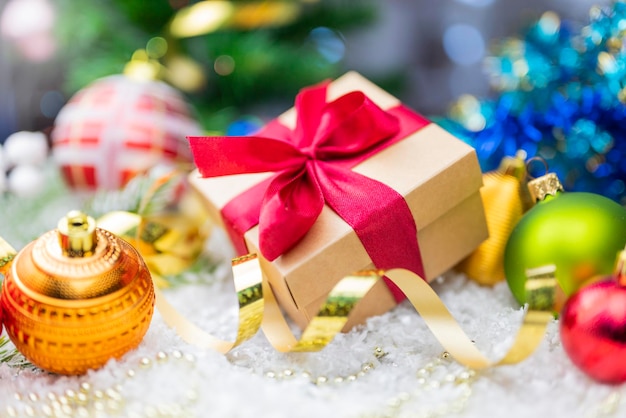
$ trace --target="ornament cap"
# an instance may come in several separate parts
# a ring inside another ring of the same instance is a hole
[[[69,212],[66,216],[59,221],[57,228],[58,230],[59,242],[63,255],[70,257],[87,257],[93,255],[96,244],[96,225],[95,220],[84,213],[80,211],[75,210]]]
[[[523,150],[519,150],[515,156],[507,156],[502,159],[499,167],[498,171],[504,174],[509,175],[516,177],[519,181],[524,181],[527,173],[525,161],[527,157],[527,153]]]
[[[528,187],[532,198],[535,202],[544,200],[547,195],[556,196],[557,192],[562,192],[564,189],[558,177],[555,173],[548,173],[540,177],[532,180],[528,182]]]

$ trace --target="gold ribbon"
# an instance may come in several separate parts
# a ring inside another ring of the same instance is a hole
[[[239,325],[236,339],[232,342],[221,340],[205,332],[179,313],[164,297],[161,291],[155,285],[156,306],[166,323],[177,331],[181,338],[190,344],[204,348],[208,348],[225,353],[255,335],[260,327],[264,316],[264,293],[272,293],[265,280],[259,280],[258,274],[261,269],[256,256],[245,256],[233,260],[233,273],[235,277],[235,287],[239,303]]]
[[[498,365],[518,363],[533,353],[543,339],[547,325],[553,319],[553,301],[557,284],[553,268],[547,267],[536,274],[532,271],[528,271],[527,291],[532,295],[541,294],[528,300],[541,300],[537,306],[530,305],[513,344],[505,356],[500,361],[492,361],[482,354],[463,330],[428,283],[419,276],[405,269],[377,270],[362,271],[344,278],[333,288],[319,311],[298,339],[293,334],[275,299],[274,295],[255,255],[249,255],[233,260],[234,279],[239,303],[239,325],[236,341],[223,341],[207,333],[192,323],[168,303],[160,291],[156,290],[156,306],[166,323],[175,329],[184,340],[191,344],[225,353],[255,335],[261,326],[266,337],[275,349],[282,352],[317,351],[325,347],[342,328],[354,308],[378,280],[387,277],[401,289],[443,347],[461,364],[474,369],[480,369]]]

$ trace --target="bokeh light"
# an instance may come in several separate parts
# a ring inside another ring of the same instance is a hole
[[[182,55],[175,55],[167,58],[167,70],[165,79],[170,83],[179,89],[185,92],[196,92],[202,89],[207,82],[205,74],[201,66],[194,60]]]
[[[454,24],[446,29],[443,36],[443,43],[445,51],[451,60],[457,64],[467,66],[479,63],[485,54],[485,42],[481,33],[476,27],[466,24]]]
[[[49,2],[45,0],[11,0],[6,5],[0,19],[0,32],[4,36],[14,39],[18,39],[27,37],[42,31],[48,31],[52,29],[55,18],[55,14],[53,9]]]
[[[58,47],[52,31],[56,18],[54,9],[48,0],[11,0],[6,5],[0,17],[0,34],[13,42],[16,48],[25,59],[34,62],[43,62],[52,58]]]
[[[226,135],[233,136],[244,136],[253,134],[259,130],[263,125],[263,121],[259,118],[252,116],[244,116],[244,117],[235,121],[228,126],[226,133]]]
[[[41,112],[45,117],[50,118],[54,118],[57,114],[65,102],[65,97],[62,93],[58,91],[53,90],[44,93],[40,101],[40,108]]]
[[[493,4],[495,0],[455,0],[459,3],[466,4],[475,7],[479,8],[483,7],[487,7]]]
[[[231,2],[225,1],[203,1],[180,10],[172,21],[169,28],[172,35],[182,38],[196,36],[212,32],[222,25],[234,12],[235,7]]]
[[[167,52],[168,48],[168,44],[166,40],[162,37],[155,37],[150,39],[147,43],[146,48],[146,52],[150,58],[157,59],[163,57]]]
[[[317,27],[310,31],[309,38],[319,53],[330,63],[336,63],[342,60],[345,54],[345,45],[343,40],[338,33],[326,27]]]
[[[221,55],[215,59],[214,64],[214,69],[216,73],[222,76],[226,76],[231,74],[235,68],[235,60],[231,56],[227,55]]]

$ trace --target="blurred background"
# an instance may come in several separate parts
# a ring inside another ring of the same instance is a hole
[[[626,106],[626,34],[626,4],[621,0],[522,0],[270,0],[266,1],[113,0],[0,0],[0,144],[15,131],[42,131],[49,135],[59,112],[75,94],[105,76],[121,74],[134,78],[155,78],[167,83],[192,108],[192,117],[205,133],[247,134],[291,106],[299,88],[355,70],[402,99],[407,105],[430,117],[475,147],[484,171],[496,168],[502,157],[523,150],[529,156],[540,155],[563,180],[568,190],[595,191],[626,205]],[[67,111],[68,130],[88,128],[80,117]],[[117,78],[110,88],[123,92],[129,87]],[[114,114],[109,112],[99,118],[115,126]],[[140,128],[144,134],[151,129],[148,121]],[[70,135],[59,132],[62,142]],[[90,185],[98,187],[104,183],[95,181]],[[185,151],[164,150],[171,154]]]
[[[489,84],[483,70],[483,62],[492,41],[517,34],[530,22],[549,9],[567,18],[586,23],[592,2],[588,0],[527,0],[522,2],[510,0],[326,0],[302,2],[265,2],[276,7],[241,14],[236,22],[231,21],[200,29],[198,34],[168,34],[167,26],[177,11],[196,2],[185,0],[92,0],[77,2],[70,0],[0,0],[0,142],[15,130],[44,130],[51,125],[57,112],[72,94],[99,77],[122,72],[135,51],[145,49],[150,40],[160,36],[168,38],[168,59],[173,63],[172,57],[188,59],[175,62],[171,69],[187,82],[186,93],[200,115],[203,128],[222,131],[230,123],[245,114],[260,116],[272,115],[288,107],[297,88],[354,69],[389,89],[418,111],[430,115],[443,115],[452,100],[465,93],[488,95]],[[216,8],[205,13],[216,15],[222,9]]]

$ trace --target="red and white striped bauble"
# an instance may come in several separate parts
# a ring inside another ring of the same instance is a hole
[[[161,163],[192,162],[192,156],[185,136],[201,134],[200,127],[191,114],[189,107],[179,92],[163,82],[134,80],[123,75],[115,75],[99,79],[75,94],[58,114],[52,134],[52,154],[68,184],[76,189],[118,189],[135,175]]]

